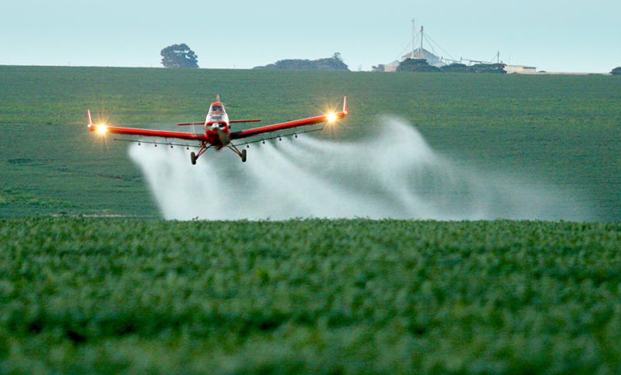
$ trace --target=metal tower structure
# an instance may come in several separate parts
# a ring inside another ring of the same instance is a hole
[[[417,35],[415,19],[414,17],[412,20],[412,56],[414,56],[414,54],[416,47],[416,39]]]
[[[424,26],[421,26],[420,32],[421,34],[421,39],[420,48],[421,52],[423,50],[424,36]]]

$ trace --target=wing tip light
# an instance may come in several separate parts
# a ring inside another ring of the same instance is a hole
[[[338,115],[334,112],[330,112],[326,114],[326,119],[329,124],[332,123],[333,123],[338,119]]]
[[[90,109],[87,109],[88,129],[92,132],[94,132],[101,136],[105,136],[108,132],[108,126],[105,124],[96,124],[98,125],[93,124]]]

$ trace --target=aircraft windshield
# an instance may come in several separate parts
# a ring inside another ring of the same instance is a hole
[[[222,106],[218,105],[214,105],[213,107],[212,105],[212,111],[223,111],[223,110]]]

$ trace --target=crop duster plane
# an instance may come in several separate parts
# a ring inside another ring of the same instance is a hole
[[[257,119],[241,120],[230,120],[224,106],[218,94],[216,101],[211,103],[208,113],[203,122],[178,123],[177,126],[199,125],[203,127],[203,133],[193,133],[110,126],[105,124],[93,124],[90,111],[87,110],[89,130],[103,137],[110,133],[115,134],[150,137],[157,137],[199,142],[198,146],[191,146],[198,148],[198,153],[191,152],[190,156],[192,165],[196,164],[197,159],[212,147],[217,151],[228,147],[241,158],[242,162],[246,162],[247,154],[246,149],[239,151],[238,146],[265,140],[262,139],[234,144],[234,141],[262,135],[268,133],[318,124],[332,124],[348,115],[347,97],[344,97],[342,112],[329,112],[323,115],[279,123],[237,131],[231,131],[231,124],[238,123],[248,123],[262,121]],[[305,132],[302,131],[288,135],[296,135]],[[189,145],[181,145],[189,148]],[[140,143],[142,141],[131,141]]]

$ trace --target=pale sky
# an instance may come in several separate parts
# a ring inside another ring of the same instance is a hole
[[[621,64],[621,0],[560,1],[533,0],[511,1],[486,0],[471,2],[450,0],[388,1],[317,0],[298,2],[288,0],[150,1],[111,0],[104,2],[69,0],[0,0],[0,65],[46,65],[160,67],[160,49],[172,44],[185,42],[197,53],[200,68],[250,68],[288,58],[326,58],[339,51],[351,70],[370,70],[371,66],[396,60],[411,39],[411,20],[415,17],[418,25],[424,25],[427,34],[453,56],[481,60],[491,60],[499,50],[504,62],[536,66],[539,70],[577,72],[607,72]]]

